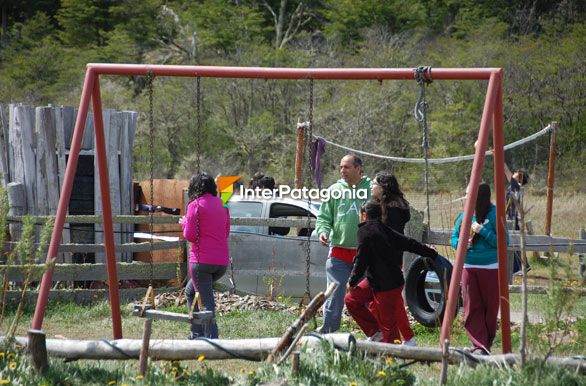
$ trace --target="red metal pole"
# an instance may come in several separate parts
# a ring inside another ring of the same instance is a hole
[[[203,77],[230,78],[296,79],[321,79],[344,80],[374,80],[395,79],[414,80],[414,72],[412,68],[393,69],[385,68],[339,68],[335,69],[323,68],[288,68],[242,67],[198,66],[172,65],[122,64],[105,64],[87,64],[88,68],[94,69],[96,74],[105,75],[139,75],[146,76],[149,70],[156,76]],[[435,68],[430,71],[433,80],[488,80],[492,74],[499,69],[493,68]]]
[[[501,70],[495,74],[496,80],[496,98],[494,112],[494,128],[493,133],[494,155],[494,178],[496,194],[496,201],[498,268],[499,295],[501,322],[502,344],[502,353],[511,353],[510,311],[509,306],[509,290],[508,257],[506,235],[505,191],[504,174],[504,129],[503,106],[503,95],[502,91],[503,71]]]
[[[104,236],[110,300],[113,328],[113,339],[122,339],[120,307],[118,288],[118,281],[114,239],[113,232],[112,211],[109,187],[109,179],[105,141],[99,80],[97,75],[93,86],[92,104],[94,116],[95,144],[96,153],[100,183],[100,189],[102,201]]]
[[[495,73],[490,78],[488,85],[484,108],[479,131],[478,142],[475,152],[470,181],[468,186],[461,228],[460,237],[456,251],[456,257],[451,278],[448,294],[448,299],[441,328],[440,345],[442,345],[445,340],[450,338],[454,316],[458,302],[461,277],[466,253],[468,246],[468,237],[474,211],[478,189],[481,177],[484,156],[493,115],[498,82]]]
[[[54,226],[48,251],[46,260],[47,264],[47,269],[43,275],[32,324],[32,329],[41,330],[45,312],[54,269],[52,262],[55,261],[62,238],[62,233],[67,212],[78,162],[79,156],[88,109],[95,76],[92,70],[88,68],[86,72],[80,103],[79,111],[77,116],[68,160],[63,184],[57,209]]]

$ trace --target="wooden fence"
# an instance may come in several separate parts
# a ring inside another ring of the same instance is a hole
[[[58,203],[77,114],[77,108],[61,106],[34,107],[22,104],[9,104],[7,111],[0,105],[0,166],[1,182],[8,190],[12,215],[54,215]],[[120,112],[107,108],[103,113],[112,206],[113,214],[134,214],[132,166],[132,151],[138,116],[137,112]],[[98,179],[97,162],[94,156],[93,114],[89,113],[85,125],[79,163],[69,209],[70,214],[101,214],[101,198]],[[62,241],[67,244],[72,240],[90,240],[98,244],[103,242],[102,224],[90,225],[96,229],[78,229],[79,234],[71,236],[70,224],[66,224]],[[115,243],[132,243],[134,230],[130,224],[116,224],[115,229]],[[12,241],[19,239],[19,225],[13,224],[10,228]],[[123,252],[116,254],[121,261],[131,261],[133,255]],[[59,262],[72,263],[71,253],[62,253]],[[95,263],[105,262],[103,253],[95,253]]]
[[[130,263],[118,263],[117,268],[119,280],[140,281],[148,280],[152,274],[154,280],[172,280],[186,275],[186,264],[184,256],[178,260],[151,264],[137,261]],[[105,264],[57,264],[53,276],[54,281],[107,281],[107,274]],[[545,252],[557,251],[562,252],[586,253],[586,240],[561,238],[539,235],[526,235],[527,249]],[[156,241],[151,246],[151,242],[125,243],[116,245],[116,250],[128,253],[147,252],[151,249],[159,251],[171,250],[176,260],[178,249],[186,250],[186,242],[182,239],[175,241]],[[232,218],[230,222],[234,225],[263,225],[289,227],[295,226],[302,227],[307,226],[307,219],[253,218]],[[15,265],[0,267],[7,275],[8,280],[20,282],[29,271],[34,279],[39,278],[46,268],[43,263],[30,266]],[[443,229],[433,229],[424,233],[423,238],[425,242],[438,245],[449,245],[450,241],[451,230]],[[94,299],[96,295],[107,297],[107,291],[85,290],[61,290],[66,297],[73,297],[79,301],[88,301]],[[78,251],[93,252],[104,252],[104,244],[70,244],[65,243],[60,246],[60,252]],[[149,216],[131,216],[120,215],[112,217],[115,224],[147,224],[151,221]],[[81,224],[91,224],[101,222],[101,216],[68,216],[65,222],[73,222]],[[154,216],[152,221],[155,225],[168,224],[176,224],[180,216]],[[510,240],[510,250],[519,250],[519,234],[511,231]],[[528,292],[538,294],[545,293],[545,289],[541,287],[531,286]],[[271,274],[270,267],[250,267],[261,271],[266,270],[267,276]],[[48,216],[36,216],[35,221],[40,224],[45,221]],[[518,286],[510,286],[511,293],[519,292]],[[586,295],[586,291],[582,289],[567,289],[577,291],[582,295]],[[127,294],[133,296],[141,292],[134,289]],[[10,220],[17,221],[22,217],[9,217]],[[314,227],[314,219],[310,225]]]

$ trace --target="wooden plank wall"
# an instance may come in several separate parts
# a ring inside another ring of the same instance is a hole
[[[183,197],[183,190],[187,189],[189,180],[155,179],[153,182],[154,195],[153,200],[155,205],[171,208],[180,208],[180,215],[185,215],[185,205]],[[182,238],[182,229],[180,224],[154,224],[154,235],[177,236]],[[150,204],[150,181],[146,180],[135,183],[136,199],[138,204]],[[184,251],[162,250],[160,251],[153,251],[153,262],[177,262],[179,252],[183,260],[185,254]],[[149,252],[135,253],[134,259],[138,261],[150,262],[150,256]],[[149,224],[140,224],[136,226],[137,232],[142,232],[149,233]],[[166,214],[157,211],[154,216],[166,216]],[[147,215],[147,212],[136,211],[136,214]],[[135,242],[144,242],[149,240],[141,239]]]
[[[34,107],[22,104],[10,104],[7,109],[0,105],[0,181],[4,187],[11,187],[15,213],[38,215],[55,215],[65,173],[67,156],[77,115],[77,109],[65,106],[52,106]],[[112,109],[104,109],[104,123],[113,214],[134,214],[134,207],[132,189],[132,151],[138,114],[130,111],[118,112]],[[88,113],[81,147],[83,155],[94,155],[93,113]],[[132,242],[133,224],[116,224],[115,243]],[[94,168],[95,184],[94,192],[95,214],[102,214],[97,164]],[[62,243],[70,243],[69,224],[65,224]],[[103,242],[103,236],[100,225],[96,225],[96,243]],[[60,254],[59,262],[71,262],[71,253]],[[127,253],[116,257],[122,261],[132,261],[132,254]],[[18,238],[18,227],[12,226],[12,239]],[[96,262],[105,262],[103,254],[96,254]],[[14,193],[21,191],[25,195],[17,200]]]

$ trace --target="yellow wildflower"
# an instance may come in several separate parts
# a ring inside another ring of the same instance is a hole
[[[387,374],[385,372],[384,370],[380,370],[377,374],[378,376],[383,377]]]
[[[8,384],[11,382],[7,379],[0,379],[0,384]]]
[[[349,386],[357,386],[357,384],[354,380],[353,382],[351,382]]]
[[[16,362],[12,362],[9,364],[9,368],[12,369],[16,367],[17,363]]]
[[[0,352],[0,358],[4,358],[5,357],[5,353],[4,352]]]
[[[240,369],[241,374],[242,373],[246,372],[245,371],[245,370],[242,366]]]
[[[183,375],[189,376],[190,375],[191,375],[190,371],[186,369],[183,370]]]
[[[15,357],[15,354],[13,353],[9,353],[6,357],[7,359],[11,359]]]
[[[108,382],[108,385],[114,385],[118,382],[116,380],[112,380]]]
[[[393,343],[397,344],[401,344],[402,343],[401,340],[397,339],[395,339]]]
[[[251,377],[255,375],[255,372],[251,370],[251,371],[248,372],[248,376]]]
[[[205,360],[205,355],[202,354],[198,356],[197,361],[201,362]]]
[[[178,371],[177,367],[173,367],[171,370],[171,372],[176,373]]]
[[[145,378],[141,375],[138,375],[134,378],[137,380],[142,380]]]
[[[388,364],[392,364],[394,362],[394,358],[390,356],[388,356],[387,358],[386,356],[385,363]]]

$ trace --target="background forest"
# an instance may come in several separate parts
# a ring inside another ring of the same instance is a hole
[[[560,121],[556,185],[567,191],[586,191],[581,172],[586,161],[586,0],[545,1],[467,0],[199,0],[3,0],[0,48],[0,105],[11,103],[78,105],[86,63],[93,62],[289,67],[504,67],[505,143],[509,143],[536,132],[552,121]],[[275,176],[278,183],[292,183],[297,116],[309,116],[309,82],[213,79],[202,79],[202,168],[209,172],[249,176],[259,170]],[[314,133],[340,144],[370,152],[403,157],[422,157],[421,132],[412,112],[420,91],[415,81],[356,82],[316,81],[314,89]],[[196,130],[195,79],[157,78],[154,84],[154,101],[156,178],[187,178],[195,169]],[[442,81],[433,83],[426,89],[429,108],[430,154],[432,158],[472,154],[486,92],[486,82]],[[143,77],[102,77],[103,107],[141,112],[134,150],[135,179],[148,178],[148,97]],[[545,192],[548,141],[547,136],[505,153],[511,167],[525,167],[532,176],[535,192]],[[471,166],[469,162],[432,167],[432,189],[439,192],[463,187]],[[369,175],[385,167],[399,173],[404,187],[421,190],[423,168],[364,157]],[[337,179],[336,165],[344,151],[326,147],[325,183]],[[488,160],[487,177],[492,174]]]

